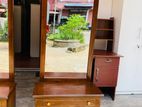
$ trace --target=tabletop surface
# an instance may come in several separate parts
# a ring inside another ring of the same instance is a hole
[[[79,81],[75,80],[77,81],[66,81],[68,82],[64,81],[60,82],[55,81],[41,82],[37,83],[34,90],[33,95],[33,97],[60,97],[74,97],[89,96],[102,96],[102,94],[100,90],[92,83],[87,81],[88,80],[84,81],[78,80]]]
[[[15,83],[11,82],[0,82],[0,99],[8,99],[9,96],[12,91],[13,91],[15,87]]]

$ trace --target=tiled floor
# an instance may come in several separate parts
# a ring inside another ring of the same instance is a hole
[[[36,77],[35,76],[31,71],[31,73],[27,73],[23,72],[25,73],[16,73],[16,81],[17,85],[16,100],[16,107],[34,107],[34,101],[32,97],[33,88],[35,83],[40,79]],[[142,95],[117,95],[115,101],[112,101],[111,98],[106,96],[107,97],[102,97],[101,106],[102,107],[142,107]]]

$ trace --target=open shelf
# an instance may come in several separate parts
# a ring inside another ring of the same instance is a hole
[[[98,39],[102,40],[107,41],[107,45],[106,48],[107,46],[107,51],[113,51],[113,47],[114,35],[114,18],[109,18],[111,19],[98,19],[97,22],[96,36],[95,39],[97,40]]]

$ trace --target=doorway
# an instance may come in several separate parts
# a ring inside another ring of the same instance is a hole
[[[40,43],[40,0],[14,0],[14,37],[14,49],[15,57],[14,61],[15,65],[15,71],[39,71],[40,61],[40,56],[39,58],[40,51],[39,47]]]

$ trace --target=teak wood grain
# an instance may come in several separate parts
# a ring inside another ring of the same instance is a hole
[[[58,82],[54,81],[48,82],[41,82],[37,83],[34,89],[33,96],[34,98],[43,97],[51,97],[55,96],[53,97],[68,96],[66,97],[73,96],[98,96],[102,95],[101,91],[94,85],[93,84],[93,83],[86,81],[88,80],[84,81],[80,81],[76,80],[77,81],[64,82],[66,81]]]
[[[100,96],[102,96],[102,94],[100,90],[91,83],[86,80],[83,81],[79,80],[61,81],[55,80],[57,81],[40,82],[36,84],[33,94],[33,96],[35,100],[35,106],[38,107],[49,107],[47,106],[54,107],[64,107],[62,106],[69,107],[100,107]]]
[[[94,50],[94,67],[93,72],[94,70],[93,79],[93,83],[102,90],[103,93],[107,93],[108,94],[112,97],[113,101],[115,98],[115,91],[117,84],[118,73],[119,69],[119,65],[120,57],[123,57],[119,55],[118,55],[115,53],[108,51],[98,50]]]
[[[95,40],[96,34],[97,25],[96,27],[97,23],[98,9],[99,4],[99,0],[94,0],[94,6],[93,10],[92,25],[91,32],[90,41],[89,48],[89,52],[88,56],[89,54],[88,59],[87,74],[87,78],[90,79],[91,79],[92,75],[92,71],[93,57],[93,52]]]
[[[96,97],[67,97],[69,98],[64,97],[56,98],[52,97],[52,98],[35,99],[35,106],[38,107],[100,107],[100,97],[98,96],[94,96]]]
[[[14,4],[14,0],[8,0],[8,35],[9,49],[9,79],[12,81],[14,81],[14,29],[13,24],[14,16],[13,12],[14,14],[14,7],[13,9]]]
[[[44,78],[47,79],[58,79],[56,80],[63,79],[86,79],[86,73],[75,73],[61,72],[45,72],[44,74]]]
[[[47,15],[47,0],[42,0],[41,3],[41,25],[40,29],[41,27],[40,31],[41,29],[40,34],[40,39],[41,37],[40,42],[40,79],[43,80],[44,79],[45,65],[45,59],[46,45],[46,21],[47,17],[46,19]]]

